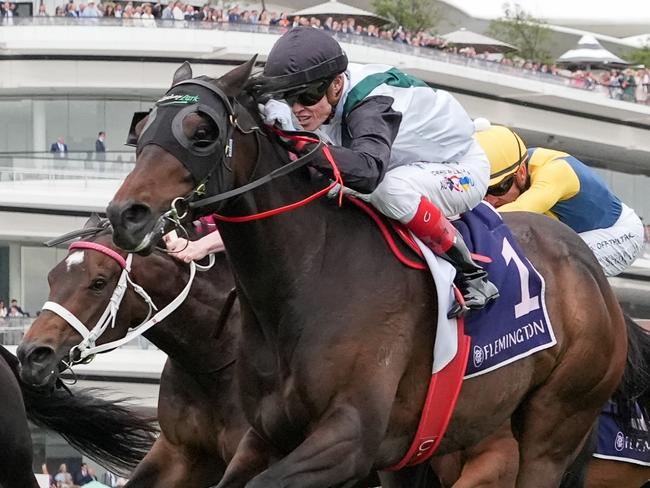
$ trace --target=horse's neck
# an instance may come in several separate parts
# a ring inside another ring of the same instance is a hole
[[[383,244],[370,229],[369,220],[355,212],[338,209],[335,201],[322,198],[288,213],[248,223],[221,223],[220,230],[236,276],[243,307],[256,316],[258,322],[263,322],[266,339],[274,343],[278,332],[277,327],[293,305],[310,293],[324,274],[330,274],[339,264],[333,256],[359,254],[358,260],[371,260],[373,252]],[[223,212],[229,215],[247,215],[278,208],[303,199],[327,186],[327,179],[310,179],[305,168],[275,180],[232,202]],[[269,145],[261,148],[263,155],[252,179],[260,178],[279,166],[276,150]],[[362,246],[356,249],[347,246]],[[363,256],[367,252],[371,256]]]
[[[237,271],[237,277],[245,282],[250,278],[275,285],[267,291],[272,294],[276,292],[280,293],[294,282],[295,277],[309,272],[321,255],[328,226],[328,212],[323,212],[323,206],[328,204],[321,201],[311,203],[285,214],[259,220],[249,223],[220,224],[220,229],[232,262]],[[279,178],[239,198],[234,204],[227,207],[226,212],[233,215],[249,215],[268,210],[277,209],[300,200],[314,193],[327,184],[325,180],[318,182],[311,182],[307,176],[307,170],[302,169],[283,177]],[[257,179],[271,172],[278,165],[268,162],[278,158],[276,150],[270,146],[263,147],[264,155],[260,160],[252,179]]]
[[[163,321],[146,332],[145,337],[162,350],[176,363],[188,371],[210,371],[228,359],[216,352],[226,350],[232,343],[236,325],[232,316],[228,319],[217,337],[217,320],[230,292],[234,285],[234,281],[224,253],[219,253],[216,257],[215,263],[212,269],[204,273],[198,271],[188,296],[178,309]],[[163,267],[167,270],[161,279],[161,273],[154,273],[159,277],[144,285],[159,309],[171,302],[185,285],[190,274],[186,272],[179,272],[175,263],[165,262]],[[164,257],[166,261],[172,257]]]

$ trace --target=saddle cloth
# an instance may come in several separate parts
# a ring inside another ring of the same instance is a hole
[[[556,342],[546,310],[543,279],[525,257],[511,233],[497,212],[488,204],[481,204],[455,223],[472,252],[489,257],[492,261],[485,265],[491,279],[500,290],[501,297],[481,311],[471,313],[466,320],[447,319],[447,313],[454,301],[453,282],[455,270],[449,263],[436,256],[425,244],[415,239],[435,279],[438,304],[437,328],[431,377],[418,428],[409,449],[401,461],[386,469],[395,471],[424,462],[431,457],[439,445],[445,433],[461,389],[463,379],[483,374],[544,349],[553,346]]]
[[[593,457],[609,460],[624,462],[645,466],[650,466],[650,443],[643,437],[647,436],[648,426],[640,413],[634,421],[638,429],[646,432],[632,433],[625,434],[619,425],[624,423],[612,402],[608,402],[603,409],[598,421],[598,438],[597,447]]]
[[[482,264],[488,272],[489,279],[499,288],[500,297],[482,310],[472,312],[465,318],[465,333],[471,337],[471,349],[465,379],[481,375],[555,345],[556,341],[548,315],[545,300],[545,284],[542,277],[526,257],[509,229],[491,205],[483,202],[453,223],[463,236],[471,252],[489,257],[493,262]],[[433,373],[438,372],[448,364],[455,355],[457,346],[456,321],[445,316],[454,300],[451,285],[454,275],[454,269],[450,264],[435,255],[422,243],[418,241],[420,247],[435,279],[439,304],[438,325],[434,355]]]
[[[483,265],[488,273],[489,278],[499,289],[500,297],[482,310],[470,314],[466,320],[466,333],[472,337],[472,349],[465,378],[481,375],[556,345],[556,340],[548,314],[545,299],[545,281],[528,259],[501,217],[490,204],[483,202],[473,210],[463,215],[456,225],[472,252],[490,257],[493,261]]]

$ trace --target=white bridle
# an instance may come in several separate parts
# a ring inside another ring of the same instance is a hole
[[[209,255],[209,264],[205,266],[198,265],[194,261],[190,262],[190,275],[187,283],[179,295],[160,311],[158,309],[144,289],[132,281],[129,274],[131,270],[132,254],[128,254],[126,259],[115,251],[98,243],[83,241],[71,243],[69,249],[86,249],[98,251],[114,259],[122,267],[122,272],[113,293],[105,310],[93,328],[89,328],[70,311],[56,302],[48,301],[43,305],[42,309],[51,311],[60,316],[83,337],[82,341],[70,350],[70,365],[82,362],[88,357],[123,345],[138,337],[176,310],[188,296],[197,269],[204,271],[211,268],[215,261],[214,255]],[[134,290],[149,306],[147,318],[140,324],[129,331],[123,338],[97,346],[96,342],[109,326],[114,328],[120,305],[130,283]],[[74,358],[75,349],[79,353],[78,357]],[[158,311],[155,315],[151,316],[154,310]]]

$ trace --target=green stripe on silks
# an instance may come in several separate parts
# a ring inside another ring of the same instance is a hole
[[[374,90],[379,86],[383,84],[402,88],[417,87],[429,87],[426,83],[419,79],[403,72],[395,68],[392,68],[386,72],[376,73],[368,76],[362,80],[352,88],[347,97],[343,112],[345,116],[358,104],[363,100]]]

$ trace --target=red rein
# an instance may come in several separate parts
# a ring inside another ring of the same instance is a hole
[[[323,145],[322,151],[333,169],[334,181],[327,187],[299,201],[275,209],[244,216],[231,217],[215,213],[214,218],[220,221],[234,223],[248,222],[263,219],[291,211],[306,205],[326,194],[337,185],[341,186],[339,194],[339,206],[342,206],[343,192],[343,180],[335,161],[327,145]],[[415,269],[424,270],[428,269],[424,263],[412,260],[405,256],[396,244],[388,228],[375,212],[362,202],[354,198],[348,198],[349,201],[361,209],[376,223],[394,255],[406,266]],[[317,143],[319,140],[303,136],[288,136],[275,128],[275,132],[296,142],[295,146],[300,149],[308,143]],[[422,254],[415,243],[403,229],[396,227],[396,231],[400,236],[411,248],[417,254],[422,258]]]
[[[343,180],[335,161],[327,145],[324,145],[322,149],[325,156],[332,168],[334,176],[334,181],[327,187],[299,201],[277,208],[249,215],[232,217],[214,213],[214,218],[220,221],[234,223],[248,222],[263,219],[288,212],[306,205],[326,194],[337,185],[341,185],[341,190],[339,194],[339,206],[342,206],[342,201],[343,193],[342,189],[343,185]],[[282,137],[296,141],[298,147],[303,146],[308,143],[318,143],[319,140],[303,136],[289,136],[282,133]]]

